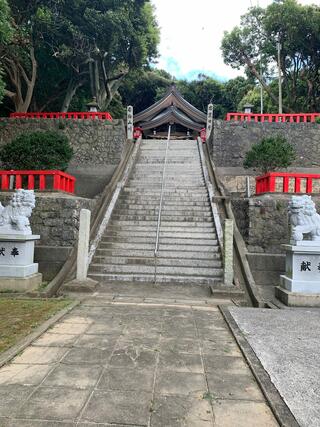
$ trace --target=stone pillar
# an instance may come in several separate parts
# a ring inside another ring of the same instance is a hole
[[[78,237],[77,265],[77,270],[76,279],[79,281],[87,281],[88,259],[89,246],[90,232],[90,222],[91,214],[90,210],[82,209],[80,212],[79,239]]]
[[[133,122],[133,108],[132,106],[128,106],[127,109],[127,139],[129,140],[133,140],[133,133],[134,129]]]
[[[234,274],[233,267],[233,220],[229,219],[226,219],[224,225],[224,244],[223,248],[224,252],[224,284],[227,286],[233,286],[233,278]]]
[[[213,104],[209,104],[208,107],[207,114],[207,118],[206,135],[206,140],[208,141],[210,137],[213,127]]]
[[[249,198],[251,197],[250,180],[250,178],[248,175],[246,178],[246,197]]]

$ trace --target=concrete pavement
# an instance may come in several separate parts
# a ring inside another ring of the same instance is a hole
[[[320,358],[319,354],[320,348],[320,309],[287,309],[279,310],[244,308],[230,308],[230,312],[247,340],[282,397],[300,425],[307,427],[318,427],[320,423]]]
[[[50,330],[45,333],[8,365],[0,369],[0,426],[5,427],[48,427],[91,426],[98,425],[170,427],[245,426],[273,427],[278,425],[219,310],[217,304],[224,303],[233,305],[231,301],[210,299],[205,288],[189,288],[188,292],[183,292],[183,287],[176,287],[174,292],[166,286],[149,287],[148,294],[145,287],[131,287],[128,283],[123,289],[104,286],[103,291],[85,299]]]

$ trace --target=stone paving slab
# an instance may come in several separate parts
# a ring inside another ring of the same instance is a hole
[[[289,309],[281,310],[238,308],[229,308],[233,317],[277,389],[300,425],[304,427],[318,427],[320,423],[320,359],[319,355],[320,351],[320,309]]]
[[[88,297],[9,364],[0,369],[0,427],[48,427],[94,426],[169,427],[246,426],[255,425],[272,427],[277,425],[271,412],[217,306],[209,305],[192,305],[196,294],[191,294],[188,303],[179,304],[115,303],[102,297]]]

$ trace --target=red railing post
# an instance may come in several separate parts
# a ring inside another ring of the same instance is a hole
[[[313,185],[313,181],[311,177],[307,177],[306,182],[306,193],[312,193]]]
[[[53,180],[53,190],[55,190],[59,191],[60,189],[60,174],[55,174]]]
[[[289,189],[289,178],[288,176],[284,176],[283,179],[283,191],[284,193],[288,193]]]
[[[39,188],[40,192],[42,189],[42,191],[46,189],[46,180],[45,175],[42,175],[42,173],[39,177]]]
[[[64,176],[61,177],[60,189],[63,191],[65,191],[66,180]]]
[[[301,178],[299,177],[295,177],[295,185],[294,189],[295,193],[300,193],[301,191]]]
[[[28,176],[28,190],[34,190],[34,184],[35,182],[34,175],[30,174]]]
[[[21,189],[22,187],[22,176],[20,175],[16,175],[15,178],[15,188],[17,189]]]
[[[4,174],[3,174],[1,178],[1,189],[4,190],[8,190],[9,188],[9,179],[8,175]]]
[[[275,192],[275,177],[274,175],[270,173],[269,176],[269,183],[268,188],[269,186],[268,191],[271,192]]]

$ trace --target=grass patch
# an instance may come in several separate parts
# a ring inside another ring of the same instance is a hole
[[[41,324],[57,312],[62,309],[68,306],[71,302],[70,300],[34,300],[6,298],[0,300],[0,353],[6,350],[15,344],[17,341],[31,333],[33,329]]]

